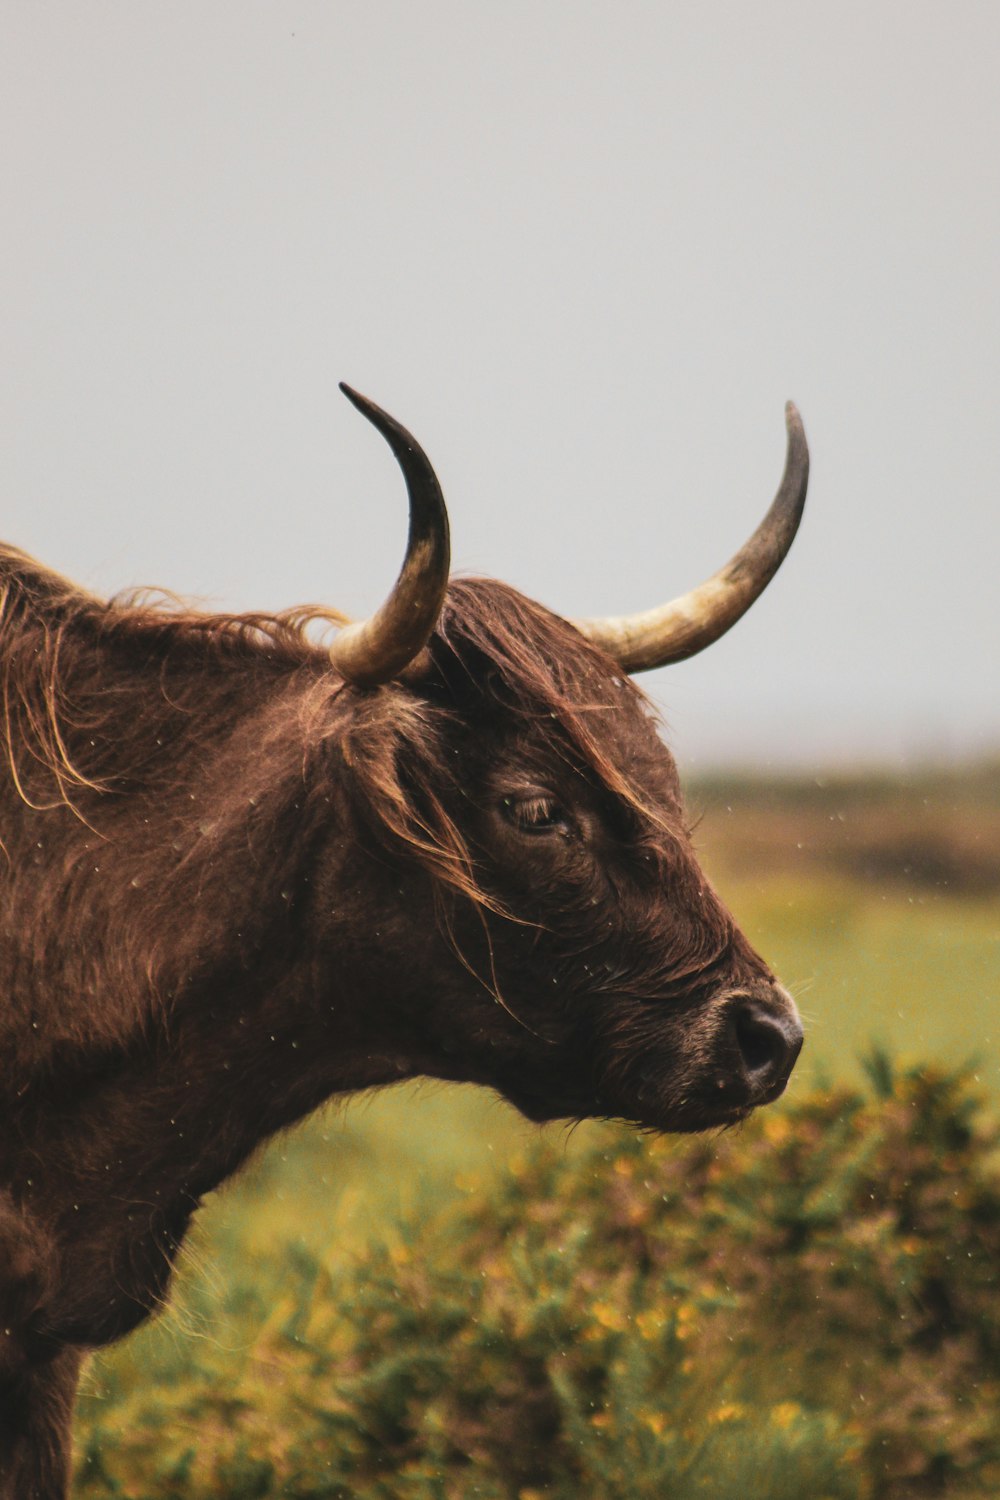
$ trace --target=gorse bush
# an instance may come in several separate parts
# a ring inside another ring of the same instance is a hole
[[[824,1091],[721,1136],[678,1141],[616,1134],[601,1148],[576,1157],[542,1143],[494,1190],[402,1224],[393,1238],[346,1263],[298,1253],[219,1296],[194,1277],[181,1299],[188,1338],[169,1322],[144,1339],[152,1381],[138,1386],[128,1348],[101,1361],[83,1400],[77,1490],[82,1497],[338,1497],[342,1500],[648,1500],[860,1500],[865,1497],[993,1495],[1000,1484],[1000,1186],[994,1133],[984,1124],[967,1076],[926,1069],[895,1075],[884,1057],[874,1057],[869,1092]],[[255,1331],[235,1339],[238,1316]]]

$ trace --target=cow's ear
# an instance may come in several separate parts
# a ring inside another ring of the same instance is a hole
[[[396,675],[395,681],[418,690],[437,678],[438,673],[433,653],[430,646],[425,646],[403,670]]]
[[[461,711],[482,704],[484,697],[490,697],[490,681],[497,676],[496,666],[485,659],[483,653],[472,644],[462,641],[460,650],[452,640],[435,633],[427,645],[396,680],[435,703],[454,707]]]

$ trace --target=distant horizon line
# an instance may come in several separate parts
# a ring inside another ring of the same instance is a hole
[[[1000,778],[1000,743],[999,739],[993,746],[981,750],[947,753],[892,754],[888,753],[844,754],[823,759],[796,753],[783,756],[750,753],[742,756],[689,755],[673,749],[681,774],[688,780],[712,779],[800,781],[804,779],[859,780],[867,777],[898,780],[929,778],[960,779],[994,773]]]

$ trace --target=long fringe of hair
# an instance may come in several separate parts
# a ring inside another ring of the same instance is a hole
[[[279,613],[215,614],[193,610],[171,595],[140,592],[100,601],[11,547],[0,548],[0,751],[19,795],[31,807],[69,806],[77,813],[80,794],[112,792],[130,769],[128,742],[136,712],[119,687],[94,670],[80,671],[80,652],[125,647],[153,671],[167,657],[183,656],[194,684],[185,697],[185,711],[198,709],[198,673],[212,667],[221,677],[243,665],[282,675],[305,667],[322,703],[331,699],[329,658],[318,633],[345,621],[329,607],[303,606]],[[640,822],[676,837],[681,831],[662,809],[649,806],[610,753],[600,724],[626,697],[645,705],[643,694],[565,621],[496,580],[453,580],[431,647],[435,668],[471,706],[466,712],[500,713],[525,723],[544,723],[551,748],[628,807]],[[468,899],[486,913],[503,909],[482,882],[474,851],[447,806],[457,806],[461,774],[446,751],[451,708],[445,698],[392,684],[385,692],[352,690],[353,712],[330,721],[326,732],[340,737],[344,755],[381,837],[421,863],[436,884]],[[102,746],[110,737],[118,746],[110,775]],[[161,679],[164,713],[175,708]]]
[[[371,818],[389,842],[408,851],[440,885],[474,902],[484,912],[511,915],[483,884],[475,852],[447,807],[462,804],[463,767],[455,762],[449,722],[457,712],[486,724],[500,714],[514,724],[543,726],[549,751],[628,808],[641,836],[666,833],[671,841],[684,838],[684,827],[663,808],[651,806],[611,753],[600,725],[628,700],[648,712],[647,699],[628,679],[617,678],[606,659],[567,622],[494,579],[453,580],[432,645],[434,668],[446,686],[438,692],[425,683],[414,693],[401,689],[382,705],[374,698],[365,713],[359,704],[342,742]]]

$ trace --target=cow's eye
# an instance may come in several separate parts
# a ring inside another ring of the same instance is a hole
[[[520,831],[533,834],[567,833],[570,827],[570,819],[565,809],[552,797],[542,794],[517,797],[507,795],[501,799],[501,805],[505,818]]]

